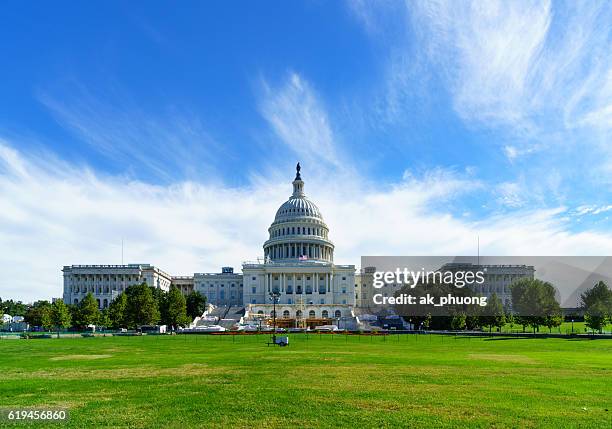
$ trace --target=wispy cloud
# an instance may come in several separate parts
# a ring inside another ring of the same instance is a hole
[[[337,138],[334,134],[323,102],[309,83],[297,73],[290,73],[285,82],[278,86],[273,86],[264,82],[263,95],[260,102],[260,110],[262,115],[279,139],[304,161],[317,166],[322,165],[328,168],[337,168],[342,166]]]
[[[134,101],[124,92],[110,91],[103,97],[98,97],[78,83],[64,92],[60,98],[48,92],[40,91],[38,95],[40,102],[48,108],[59,124],[75,135],[78,139],[106,157],[112,164],[120,166],[122,170],[135,173],[145,169],[144,173],[167,182],[177,179],[195,178],[213,175],[215,167],[213,160],[223,149],[207,131],[198,116],[192,112],[169,107],[159,112],[147,111]]]
[[[610,75],[612,71],[612,60],[608,54],[611,42],[609,22],[612,17],[611,10],[605,2],[587,2],[551,3],[546,1],[526,2],[437,2],[417,2],[412,10],[411,19],[430,60],[439,66],[442,76],[452,93],[456,110],[466,120],[488,123],[493,122],[531,131],[549,126],[571,128],[589,125],[612,128],[608,110],[612,104],[612,87]]]
[[[395,112],[396,120],[401,121],[402,94],[418,95],[414,88],[426,84],[432,75],[442,82],[451,96],[452,104],[458,115],[469,124],[487,128],[501,127],[522,138],[550,137],[559,131],[586,128],[603,131],[612,130],[612,58],[609,53],[612,42],[612,9],[608,2],[490,1],[432,1],[406,1],[404,11],[397,11],[397,3],[386,7],[406,19],[401,25],[388,25],[385,34],[391,39],[388,65],[386,97],[389,112]],[[350,6],[368,32],[380,38],[371,28],[386,28],[377,9],[361,3]],[[510,151],[509,155],[517,157],[531,152],[527,150]]]

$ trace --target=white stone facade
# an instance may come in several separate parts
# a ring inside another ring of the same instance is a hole
[[[63,267],[64,288],[63,299],[66,304],[78,304],[90,291],[94,296],[100,308],[106,308],[114,298],[124,291],[129,286],[145,282],[148,286],[159,288],[165,291],[169,290],[172,280],[171,276],[158,268],[148,264],[129,264],[127,265],[72,265]]]
[[[234,273],[232,267],[223,267],[221,273],[198,273],[194,274],[194,289],[199,292],[207,298],[207,302],[217,306],[226,305],[243,305],[243,275],[238,273]]]
[[[440,270],[447,271],[470,271],[474,272],[479,271],[484,271],[484,282],[481,286],[473,286],[474,292],[481,294],[490,298],[495,293],[505,307],[511,307],[512,299],[510,287],[512,283],[522,278],[534,279],[535,270],[533,266],[527,265],[479,265],[468,263],[451,263],[443,266]]]

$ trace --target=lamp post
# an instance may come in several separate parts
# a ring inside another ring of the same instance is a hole
[[[572,335],[574,332],[574,319],[571,320],[572,324]]]
[[[276,313],[275,306],[279,299],[280,295],[279,291],[274,291],[270,293],[270,299],[272,300],[273,304],[273,331],[272,340],[273,344],[276,344]]]

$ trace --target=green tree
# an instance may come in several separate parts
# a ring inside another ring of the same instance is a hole
[[[453,316],[451,322],[451,328],[454,330],[461,330],[465,329],[466,325],[466,317],[465,313],[458,313]]]
[[[111,325],[111,321],[109,315],[109,310],[110,309],[106,308],[100,311],[100,317],[98,321],[98,325],[105,328],[106,329],[110,327]]]
[[[555,297],[555,289],[552,284],[536,279],[521,279],[514,283],[511,288],[513,307],[520,319],[520,323],[524,326],[532,326],[534,334],[539,327],[547,324],[547,318],[561,315],[561,309]]]
[[[592,303],[585,311],[584,317],[585,319],[585,325],[589,328],[597,331],[602,334],[603,329],[606,325],[608,321],[608,314],[607,309],[603,303]]]
[[[509,311],[505,313],[506,322],[510,327],[511,332],[516,322],[514,315]]]
[[[581,296],[581,308],[583,309],[585,316],[585,325],[588,327],[601,333],[608,322],[608,320],[612,318],[612,292],[603,281],[600,281],[591,288],[584,292]]]
[[[150,288],[144,283],[128,287],[124,293],[127,295],[126,317],[130,327],[137,327],[141,325],[152,325],[157,323],[160,319],[160,313],[156,299],[154,298]]]
[[[0,298],[0,314],[8,314],[12,316],[25,316],[28,310],[28,306],[20,301],[6,300],[4,301]]]
[[[505,315],[502,302],[494,292],[489,299],[487,304],[484,308],[483,314],[481,317],[481,322],[482,326],[486,326],[489,328],[489,332],[491,332],[493,327],[501,328],[506,322]]]
[[[192,291],[186,298],[187,314],[191,320],[195,319],[203,314],[206,308],[206,297],[198,291]]]
[[[108,308],[108,316],[110,325],[113,329],[126,328],[128,327],[127,312],[127,296],[125,293],[121,293],[111,302]]]
[[[71,326],[72,318],[68,306],[61,300],[57,300],[52,304],[51,315],[51,320],[53,325],[57,330],[58,339],[59,337],[59,331],[62,329],[66,329]]]
[[[599,281],[591,288],[585,291],[581,296],[581,307],[586,310],[591,306],[597,304],[602,304],[605,309],[609,312],[612,311],[612,291],[608,287],[603,281]]]
[[[171,286],[166,299],[166,324],[171,326],[175,329],[179,326],[185,326],[189,324],[190,320],[187,316],[186,311],[186,302],[185,298],[179,290],[175,286]]]
[[[563,321],[563,316],[559,313],[551,312],[551,313],[547,315],[544,319],[544,325],[549,328],[549,332],[552,332],[552,328],[557,327],[561,325]]]
[[[51,313],[52,305],[47,301],[37,301],[28,309],[25,315],[24,319],[30,326],[35,327],[33,326],[41,327],[46,330],[50,329],[53,325],[51,317]]]
[[[81,301],[78,306],[78,322],[80,326],[84,328],[90,325],[96,325],[100,318],[100,312],[98,304],[90,291]]]

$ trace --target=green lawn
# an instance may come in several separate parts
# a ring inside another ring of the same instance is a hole
[[[289,348],[266,347],[266,336],[173,336],[84,338],[43,340],[0,340],[0,407],[37,407],[66,408],[70,410],[69,427],[217,427],[221,428],[354,427],[590,427],[612,427],[612,340],[544,339],[511,339],[428,336],[350,337],[339,335],[295,335]]]

